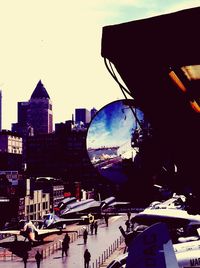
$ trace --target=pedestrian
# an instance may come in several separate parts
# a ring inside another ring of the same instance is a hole
[[[130,220],[131,214],[131,212],[129,210],[127,213],[128,220]]]
[[[126,232],[129,232],[130,230],[130,225],[131,227],[130,220],[126,220],[125,224],[126,226]]]
[[[24,268],[26,268],[27,264],[28,257],[28,253],[29,252],[25,251],[23,256]]]
[[[98,224],[97,219],[94,223],[95,234],[97,234]]]
[[[90,225],[91,236],[92,234],[93,236],[94,225],[94,221],[92,221]]]
[[[85,229],[83,233],[84,244],[86,244],[87,241],[88,231]]]
[[[65,253],[66,257],[68,255],[68,251],[69,247],[70,238],[68,234],[67,232],[62,242],[62,256],[63,258]]]
[[[87,248],[84,253],[84,268],[89,268],[89,264],[91,257],[91,255],[89,251],[88,250]]]
[[[104,217],[105,219],[106,225],[108,228],[108,214],[106,212]]]
[[[40,268],[40,263],[42,259],[42,255],[43,254],[39,253],[38,249],[37,252],[35,255],[35,259],[37,264],[37,268]]]
[[[68,233],[66,233],[64,239],[67,245],[69,246],[70,241],[70,237]]]

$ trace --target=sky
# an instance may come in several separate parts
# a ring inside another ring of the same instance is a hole
[[[127,142],[131,143],[131,135],[135,126],[135,119],[131,110],[128,106],[124,105],[121,100],[117,100],[108,104],[101,109],[94,118],[91,123],[88,130],[87,135],[87,148],[99,148],[105,146],[105,147],[120,146]]]
[[[197,6],[200,6],[200,0],[123,0],[16,0],[0,0],[0,32],[1,36],[0,47],[0,88],[2,91],[2,129],[11,129],[11,124],[17,122],[17,102],[29,100],[31,95],[39,80],[43,83],[53,103],[53,118],[54,124],[66,121],[70,119],[76,108],[100,109],[110,102],[123,98],[123,96],[117,84],[108,72],[101,56],[101,44],[102,30],[103,26],[111,25],[145,18]]]

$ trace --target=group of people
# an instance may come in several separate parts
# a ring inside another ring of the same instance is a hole
[[[94,231],[96,235],[97,234],[98,224],[99,223],[95,220],[96,221],[92,221],[90,224],[90,230],[92,236]],[[88,232],[86,228],[85,228],[83,234],[83,236],[84,244],[88,243],[87,242]]]
[[[37,268],[40,268],[40,263],[42,259],[42,254],[37,250],[36,254],[35,255],[35,259],[37,264]],[[28,253],[29,252],[25,251],[23,256],[24,268],[26,268],[28,259]]]
[[[91,236],[92,234],[93,236],[93,231],[95,231],[95,235],[96,233],[97,235],[98,223],[97,221],[92,221],[90,225]]]
[[[67,232],[62,242],[62,257],[67,256],[68,254],[69,245],[70,241],[70,237],[68,233]],[[89,268],[89,263],[91,259],[91,255],[88,249],[86,248],[84,252],[84,266],[85,268]],[[90,231],[92,236],[94,231],[95,234],[97,234],[98,227],[98,223],[97,220],[93,220],[90,224]],[[37,252],[35,255],[35,259],[37,264],[37,268],[40,268],[40,263],[42,259],[42,254],[37,251]],[[88,233],[87,229],[85,228],[83,233],[83,237],[84,243],[85,245],[87,243]],[[28,258],[28,252],[25,252],[24,256],[23,257],[24,264],[24,268],[26,268],[26,266]],[[108,225],[108,217],[109,216],[105,215],[105,220],[107,227]]]

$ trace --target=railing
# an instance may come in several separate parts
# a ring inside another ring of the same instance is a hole
[[[57,240],[47,245],[43,245],[43,249],[41,251],[43,258],[44,259],[48,257],[52,254],[61,249],[62,249],[62,240]],[[14,254],[7,249],[5,248],[0,251],[0,261],[6,261],[22,259],[20,257]],[[76,231],[78,232],[74,232],[70,233],[69,231],[70,241],[70,243],[74,242],[76,240],[81,236],[83,235],[83,233],[84,229],[82,228],[80,229]],[[29,255],[29,259],[34,258],[35,256],[36,251],[31,252],[30,250]],[[85,227],[89,233],[89,225],[85,226]]]
[[[89,268],[98,268],[113,254],[119,247],[124,241],[124,237],[122,236],[121,236],[117,239],[103,252],[102,253],[95,261],[90,264]]]
[[[98,268],[113,254],[115,250],[119,248],[119,246],[124,242],[124,238],[125,237],[121,236],[113,242],[107,249],[103,251],[101,255],[94,261],[90,264],[90,268]],[[41,254],[42,252],[43,259],[47,258],[49,256],[62,248],[62,240],[58,240],[44,247],[43,248]],[[2,261],[13,260],[22,259],[11,252],[6,249],[5,249],[0,252],[0,260]],[[81,236],[83,235],[84,228],[83,230],[83,228],[78,230],[78,231],[73,233],[69,233],[70,237],[70,243],[72,243],[76,240]],[[35,251],[29,253],[29,259],[34,258],[35,256]],[[89,232],[89,225],[85,226]],[[102,219],[102,222],[98,222],[101,223],[99,224],[104,223]]]

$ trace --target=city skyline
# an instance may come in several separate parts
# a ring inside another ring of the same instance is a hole
[[[172,12],[179,10],[197,6],[199,5],[199,1],[195,0],[172,1],[172,0],[162,3],[159,1],[127,0],[111,1],[93,1],[89,0],[83,1],[78,0],[68,3],[63,0],[58,3],[55,1],[30,1],[20,0],[16,2],[7,1],[1,4],[2,15],[0,19],[1,25],[1,37],[0,56],[1,60],[0,69],[0,89],[2,92],[2,129],[11,129],[11,124],[17,122],[17,103],[23,101],[29,100],[33,91],[39,80],[41,80],[48,92],[53,104],[53,124],[66,121],[65,120],[71,119],[72,114],[77,107],[83,107],[91,110],[94,106],[98,111],[104,106],[113,101],[124,98],[117,84],[107,71],[101,56],[101,46],[102,28],[107,25],[116,24]],[[9,7],[12,2],[12,8]]]

